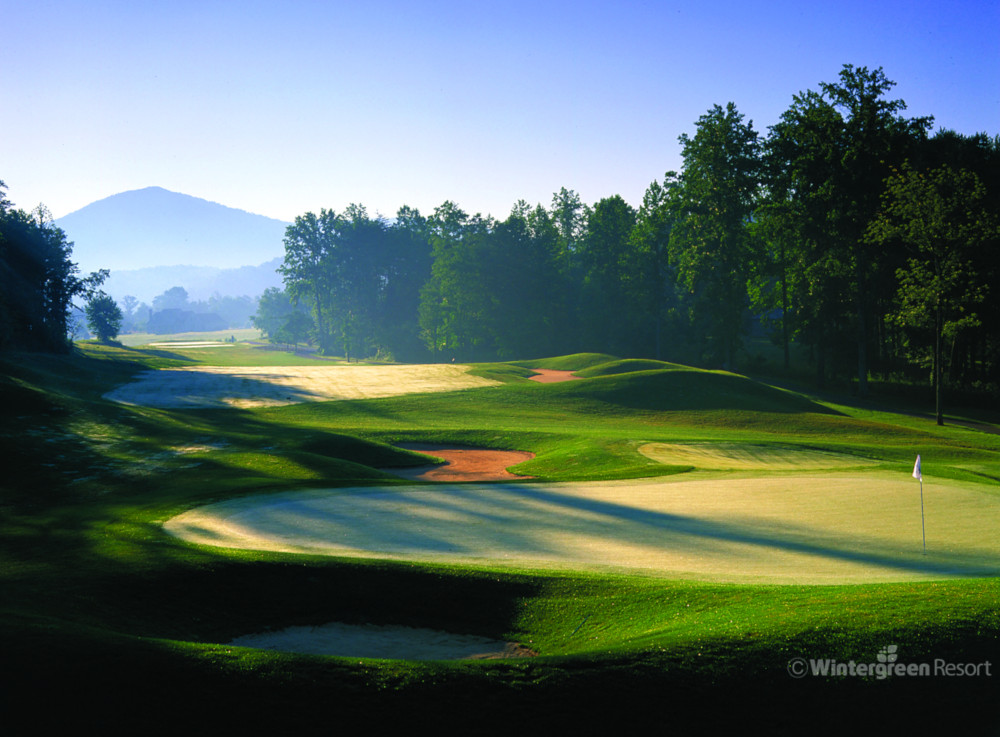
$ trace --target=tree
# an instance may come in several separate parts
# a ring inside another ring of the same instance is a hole
[[[589,346],[588,350],[614,352],[621,351],[628,329],[628,310],[623,289],[625,274],[630,260],[627,253],[631,245],[630,238],[636,222],[637,212],[620,195],[613,195],[602,199],[587,211],[586,232],[579,245],[577,255],[582,277],[580,286],[582,298],[578,315],[582,328],[582,346]]]
[[[132,295],[126,295],[122,298],[121,307],[123,315],[122,328],[124,332],[136,332],[136,312],[139,305],[138,299]]]
[[[754,243],[749,226],[758,201],[761,175],[761,142],[750,121],[746,123],[732,102],[724,109],[716,104],[698,120],[694,137],[680,136],[684,166],[679,183],[673,192],[674,223],[670,239],[670,258],[681,282],[694,298],[693,311],[704,321],[709,347],[727,368],[732,366],[746,323],[748,301],[747,280],[756,256]]]
[[[62,230],[54,225],[48,212],[42,205],[30,214],[13,208],[3,195],[4,184],[0,181],[0,322],[0,344],[23,349],[62,352],[68,350],[70,343],[70,312],[73,308],[72,300],[79,295],[88,298],[109,275],[105,269],[81,278],[77,266],[71,261],[72,245]]]
[[[493,349],[494,339],[489,330],[489,313],[491,308],[487,290],[482,289],[488,235],[495,223],[478,215],[470,217],[453,202],[445,201],[427,220],[428,236],[432,249],[431,277],[421,291],[419,314],[422,334],[431,353],[449,355],[460,360],[470,360],[483,357]]]
[[[522,200],[515,205],[507,219],[496,224],[483,241],[483,250],[480,256],[483,272],[480,284],[484,299],[489,303],[488,332],[496,357],[503,358],[545,356],[559,338],[557,331],[561,316],[558,309],[562,283],[557,268],[558,233],[554,224],[543,207],[532,208]],[[550,299],[556,304],[553,311]]]
[[[298,343],[306,342],[313,328],[313,323],[309,315],[300,310],[296,309],[286,316],[283,323],[272,336],[273,340],[293,345],[296,352]]]
[[[351,203],[341,215],[325,209],[317,216],[307,212],[286,229],[284,261],[280,269],[290,298],[300,299],[311,307],[315,320],[317,340],[321,351],[330,354],[339,347],[345,357],[387,353],[388,343],[399,338],[396,320],[413,325],[412,316],[417,308],[415,297],[419,288],[411,280],[426,278],[428,248],[419,213],[403,208],[402,223],[392,228],[382,216],[370,217],[363,206]]]
[[[317,342],[322,353],[332,353],[334,338],[331,327],[331,322],[334,275],[329,265],[334,253],[339,219],[333,210],[322,209],[318,218],[312,211],[296,217],[294,223],[287,227],[284,240],[285,250],[284,260],[278,271],[282,274],[289,296],[293,299],[303,299],[312,309],[315,322]]]
[[[943,425],[941,397],[942,373],[942,338],[949,337],[954,341],[962,330],[978,325],[979,320],[975,310],[985,299],[987,287],[974,268],[973,255],[976,249],[998,235],[995,220],[984,207],[985,189],[976,174],[943,166],[925,173],[905,166],[887,180],[881,213],[869,226],[867,236],[868,242],[881,245],[895,239],[902,241],[908,249],[907,265],[897,270],[899,308],[895,317],[900,326],[925,329],[932,321],[933,339],[933,374],[937,425]]]
[[[642,329],[643,324],[651,326],[653,347],[652,354],[656,359],[663,359],[663,342],[664,324],[668,319],[676,318],[679,306],[676,285],[676,274],[669,264],[669,245],[673,222],[671,210],[671,192],[678,182],[675,172],[667,172],[663,185],[654,179],[645,192],[631,236],[632,244],[628,251],[629,257],[624,276],[625,280],[624,288],[635,311],[638,322],[637,345],[648,344],[648,333]]]
[[[874,313],[884,301],[878,286],[888,283],[893,263],[883,252],[872,250],[864,237],[867,226],[878,211],[885,180],[892,166],[902,164],[919,141],[925,140],[931,118],[904,119],[900,114],[907,107],[902,100],[886,100],[884,96],[894,85],[881,70],[844,65],[838,83],[821,83],[819,92],[811,91],[794,96],[792,105],[772,129],[768,145],[771,199],[784,207],[784,213],[799,220],[794,227],[806,257],[800,262],[801,283],[809,292],[809,312],[799,313],[803,323],[803,337],[819,350],[818,367],[822,377],[824,351],[842,339],[854,342],[859,394],[866,394],[872,326],[878,321]]]
[[[263,293],[258,301],[256,313],[251,318],[252,325],[260,330],[271,342],[288,342],[283,331],[293,314],[303,312],[299,304],[291,299],[286,292],[276,287],[268,287]],[[303,340],[307,335],[300,335],[298,339]]]
[[[429,240],[427,221],[416,209],[403,206],[398,211],[386,234],[387,246],[380,261],[379,273],[382,285],[376,320],[376,329],[380,350],[399,360],[426,360],[426,347],[421,339],[419,317],[421,289],[431,277],[431,246]]]
[[[154,298],[152,308],[156,311],[171,309],[183,310],[189,308],[189,296],[186,290],[180,286],[174,286]]]
[[[117,337],[121,329],[123,314],[113,298],[102,292],[96,294],[89,300],[85,311],[88,326],[91,332],[103,343],[111,342]]]

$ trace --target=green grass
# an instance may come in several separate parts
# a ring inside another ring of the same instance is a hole
[[[682,731],[731,732],[753,726],[765,733],[946,729],[968,733],[996,728],[994,679],[790,679],[785,670],[791,656],[870,660],[885,645],[898,644],[902,660],[1000,661],[1000,584],[994,579],[852,586],[750,586],[579,573],[349,560],[188,546],[164,534],[159,524],[183,509],[252,492],[328,486],[395,483],[378,469],[419,462],[391,445],[402,441],[445,442],[534,451],[537,457],[518,469],[546,480],[585,480],[683,473],[688,467],[659,464],[636,451],[643,442],[747,444],[855,454],[876,462],[874,468],[907,471],[920,451],[926,476],[1000,485],[1000,435],[856,405],[848,398],[824,399],[767,386],[734,374],[640,364],[595,354],[476,367],[506,385],[453,393],[260,409],[167,411],[105,403],[100,395],[146,369],[222,361],[300,360],[270,350],[83,347],[67,358],[20,355],[0,357],[0,443],[8,470],[0,481],[0,652],[4,653],[3,714],[14,735],[91,722],[111,732],[267,728],[287,733],[354,728],[379,731],[387,716],[469,731],[626,729],[657,724]],[[515,662],[404,662],[313,657],[228,647],[221,643],[247,631],[336,621],[422,626],[523,641],[543,656]],[[524,381],[526,368],[594,369],[595,378],[550,386]]]
[[[586,378],[650,370],[664,370],[671,369],[684,370],[689,367],[662,361],[647,359],[624,359],[610,361],[593,365],[576,372],[577,376]]]
[[[613,355],[595,353],[581,353],[570,355],[540,359],[509,362],[515,365],[533,369],[538,368],[544,369],[577,371],[594,366],[617,360]]]

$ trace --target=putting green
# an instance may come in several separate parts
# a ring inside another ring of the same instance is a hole
[[[853,455],[800,447],[713,442],[709,443],[648,443],[638,448],[639,452],[652,460],[669,465],[691,466],[708,470],[770,470],[774,471],[832,469],[875,465],[877,461]]]
[[[148,371],[137,379],[106,394],[105,398],[126,404],[167,408],[235,407],[241,408],[284,405],[303,402],[389,397],[412,393],[441,392],[495,385],[499,382],[467,374],[469,366],[452,364],[425,364],[421,365],[344,365],[326,366],[194,367]]]
[[[192,543],[233,548],[477,565],[619,571],[715,581],[805,584],[880,582],[1000,575],[1000,496],[990,487],[946,481],[924,481],[927,553],[922,553],[920,485],[905,474],[843,472],[746,478],[655,479],[564,484],[483,484],[313,490],[251,496],[196,508],[167,521],[166,531]]]

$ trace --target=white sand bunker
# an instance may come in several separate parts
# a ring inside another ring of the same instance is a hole
[[[616,571],[720,581],[783,583],[860,583],[1000,575],[1000,498],[991,487],[925,479],[927,553],[922,552],[920,495],[916,482],[906,473],[844,472],[748,478],[663,479],[567,484],[475,484],[298,491],[238,498],[190,510],[164,523],[166,531],[193,543],[221,547],[499,567]]]
[[[235,343],[219,341],[168,341],[164,342],[155,342],[147,344],[152,347],[196,348],[234,347]]]
[[[810,470],[832,468],[860,467],[876,465],[876,461],[859,456],[816,449],[786,446],[730,443],[657,443],[646,443],[638,448],[639,453],[653,460],[667,465],[692,466],[702,469],[725,470],[747,470],[756,469],[777,471],[786,470]]]
[[[245,635],[234,639],[229,644],[237,646],[297,653],[348,657],[416,660],[464,659],[492,659],[529,657],[535,654],[520,644],[473,635],[464,635],[423,628],[375,625],[354,625],[335,622],[319,626],[295,626],[277,631]]]
[[[303,402],[386,397],[412,393],[441,392],[495,385],[499,382],[467,374],[469,366],[450,364],[424,364],[420,365],[377,365],[230,367],[194,367],[179,369],[166,369],[144,372],[137,380],[107,393],[105,398],[125,404],[166,408],[249,407],[276,406]]]

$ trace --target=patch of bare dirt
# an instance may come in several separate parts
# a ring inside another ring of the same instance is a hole
[[[401,469],[389,469],[392,473],[411,480],[446,482],[481,481],[499,481],[532,478],[511,473],[507,468],[536,457],[534,453],[521,451],[512,451],[418,444],[404,444],[399,447],[444,459],[445,463]]]
[[[535,374],[527,378],[538,383],[558,383],[566,381],[577,380],[584,378],[574,375],[573,371],[545,369],[535,369]]]

